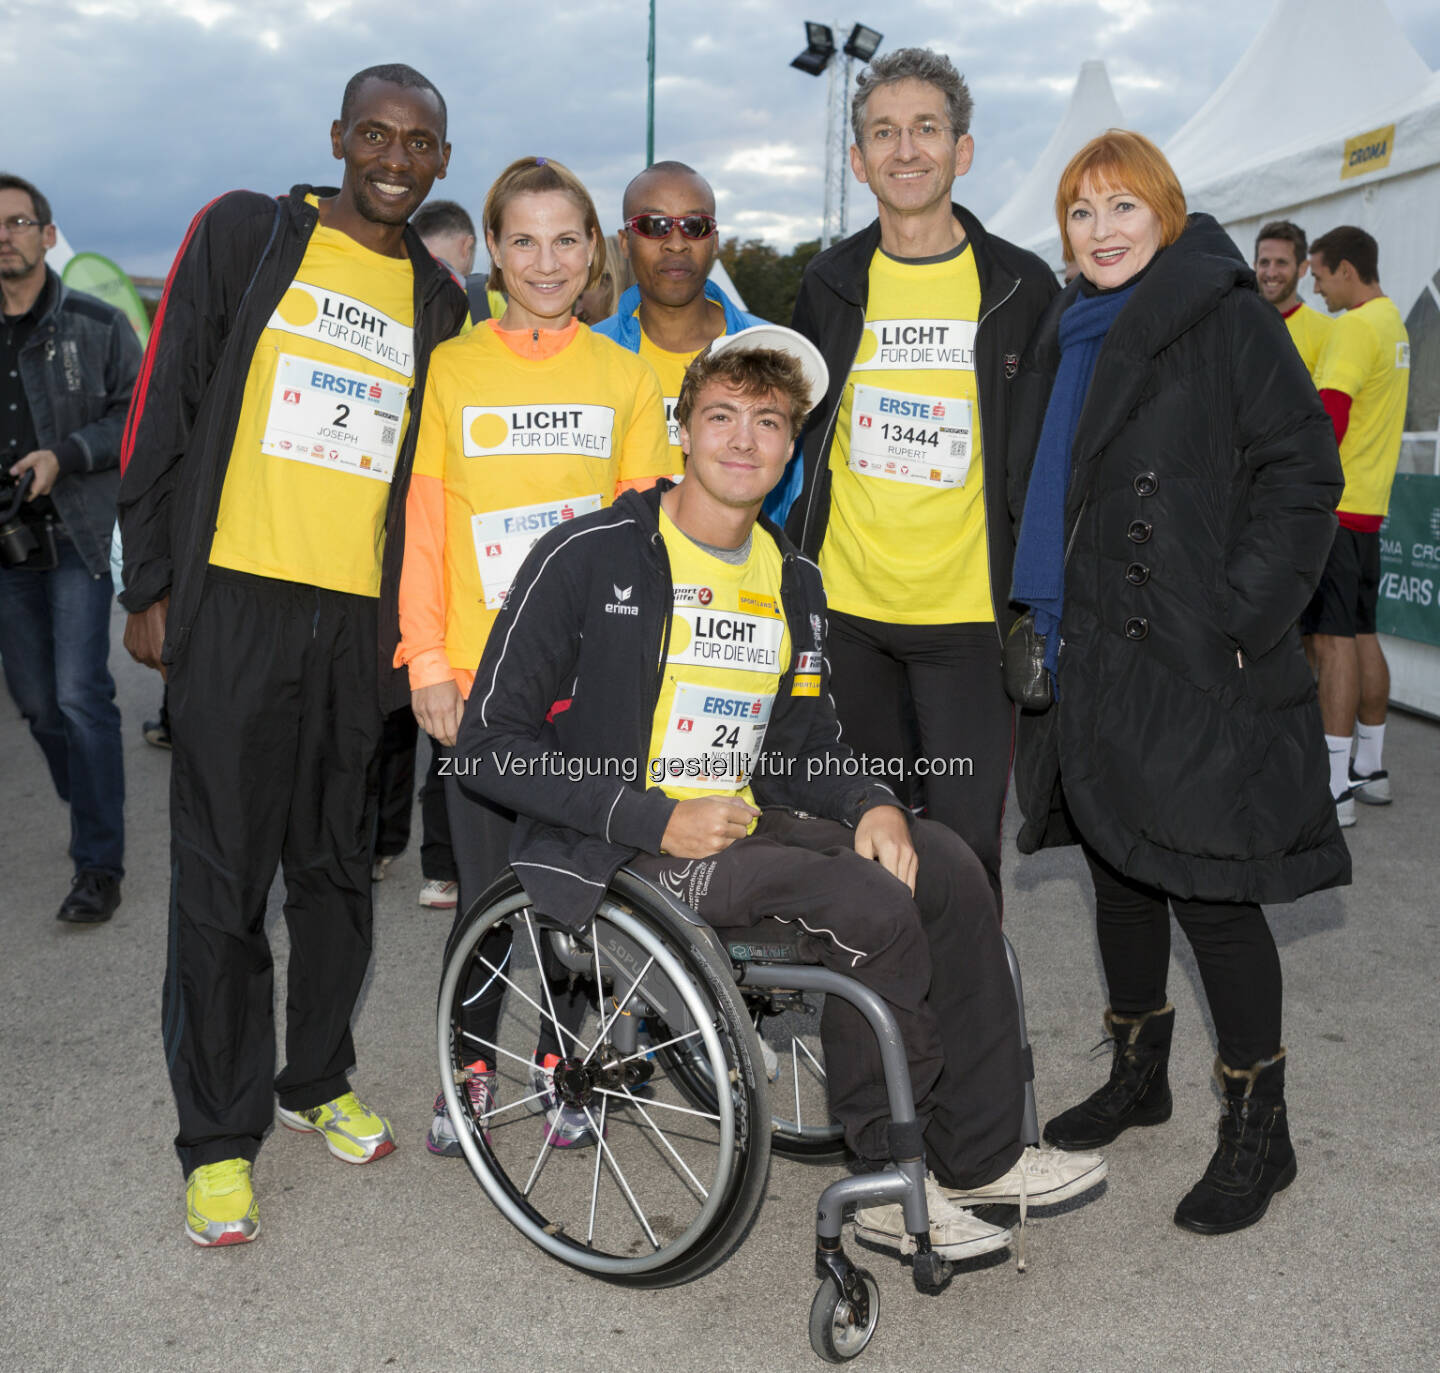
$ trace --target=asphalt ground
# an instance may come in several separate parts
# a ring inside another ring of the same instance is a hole
[[[687,1287],[657,1292],[615,1288],[563,1267],[524,1240],[487,1201],[461,1161],[437,1160],[422,1147],[436,1080],[432,1019],[440,953],[450,916],[420,909],[417,841],[376,888],[375,963],[356,1019],[357,1091],[394,1119],[400,1149],[365,1169],[333,1161],[317,1137],[275,1130],[255,1170],[263,1233],[254,1245],[202,1252],[183,1237],[183,1182],[171,1145],[176,1123],[160,1045],[160,991],[166,939],[168,755],[143,743],[139,724],[158,704],[159,680],[124,657],[117,611],[112,658],[124,713],[130,842],[123,905],[108,926],[78,930],[53,918],[68,884],[67,817],[23,723],[0,692],[0,924],[5,952],[0,975],[0,1168],[4,1260],[0,1267],[0,1370],[403,1369],[812,1370],[821,1366],[808,1347],[814,1200],[839,1168],[774,1161],[761,1215],[739,1250],[714,1272]],[[1385,747],[1397,799],[1389,809],[1361,808],[1351,843],[1357,884],[1269,911],[1285,970],[1288,1096],[1300,1174],[1257,1227],[1228,1237],[1196,1237],[1174,1227],[1171,1212],[1210,1156],[1217,1113],[1212,1040],[1184,939],[1177,937],[1170,992],[1177,1009],[1171,1122],[1125,1135],[1107,1150],[1111,1174],[1100,1193],[1030,1219],[1025,1275],[1007,1261],[970,1263],[940,1297],[920,1297],[899,1261],[846,1242],[880,1282],[881,1326],[856,1367],[1028,1373],[1033,1370],[1419,1370],[1439,1365],[1436,1012],[1440,1012],[1436,818],[1440,813],[1440,724],[1396,713]],[[1109,1058],[1093,1055],[1104,1003],[1083,863],[1073,849],[1022,860],[1007,846],[1007,929],[1023,965],[1042,1120],[1100,1084]],[[287,941],[276,886],[269,921],[281,988]]]

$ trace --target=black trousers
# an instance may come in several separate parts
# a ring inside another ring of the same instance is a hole
[[[289,1110],[315,1106],[345,1093],[355,1056],[349,1021],[371,957],[372,914],[369,869],[381,717],[377,697],[376,609],[373,599],[211,568],[187,648],[170,671],[172,883],[167,968],[163,995],[163,1038],[179,1117],[176,1147],[184,1171],[234,1156],[253,1160],[274,1120],[274,1096]],[[285,916],[291,943],[287,988],[286,1067],[274,1079],[273,964],[264,924],[267,895],[278,864],[284,866]]]
[[[444,778],[451,839],[458,875],[458,901],[446,952],[463,925],[470,906],[508,866],[510,844],[515,824],[515,814],[491,802],[463,791],[457,778],[453,774]],[[469,972],[464,989],[465,1006],[461,1016],[462,1027],[474,1040],[495,1042],[506,988],[502,978],[478,964]],[[569,1030],[577,1031],[586,1011],[587,993],[582,981],[549,958],[548,943],[541,948],[556,1015]],[[512,930],[503,926],[491,931],[481,943],[477,952],[502,975],[507,971],[512,941]],[[537,1059],[549,1053],[564,1057],[556,1027],[548,1016],[542,1016],[536,1051]],[[478,1044],[474,1055],[495,1065]]]
[[[1281,1046],[1282,976],[1278,951],[1261,907],[1252,903],[1217,903],[1177,899],[1125,876],[1085,846],[1096,894],[1097,932],[1112,1010],[1121,1015],[1139,1015],[1166,1004],[1171,932],[1170,909],[1192,946],[1216,1030],[1220,1057],[1229,1067],[1246,1068],[1275,1055]]]
[[[747,926],[766,916],[800,924],[819,963],[854,977],[880,994],[895,1013],[904,1041],[929,1164],[943,1184],[960,1187],[980,1186],[1002,1175],[1019,1158],[1023,1091],[1017,1007],[988,878],[972,851],[948,829],[921,819],[911,831],[920,863],[915,897],[882,867],[854,853],[854,833],[840,824],[766,810],[755,832],[712,858],[691,861],[642,855],[630,865],[675,892],[707,922],[718,927]],[[821,1027],[832,1114],[843,1124],[848,1145],[864,1159],[887,1159],[889,1113],[878,1048],[866,1021],[846,1001],[827,997]]]
[[[953,829],[980,858],[1003,916],[1001,881],[1001,829],[1013,751],[1013,708],[1003,688],[1000,644],[995,624],[893,625],[831,611],[828,645],[832,694],[845,738],[856,752],[884,769],[884,777],[910,805],[916,804],[923,792],[927,817]]]
[[[408,846],[411,829],[414,779],[419,730],[413,710],[407,705],[385,716],[379,767],[379,806],[374,850],[376,858],[402,854]],[[457,875],[448,826],[444,780],[439,770],[442,747],[432,739],[429,764],[420,791],[422,818],[421,867],[423,878],[455,882]]]

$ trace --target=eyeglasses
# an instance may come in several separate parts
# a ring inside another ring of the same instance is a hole
[[[899,146],[902,133],[908,132],[913,143],[922,146],[934,146],[952,130],[950,126],[927,120],[919,123],[901,128],[891,124],[879,124],[867,131],[865,136],[868,143],[875,147]]]
[[[18,235],[33,228],[37,229],[43,227],[40,221],[22,216],[14,216],[0,219],[0,228],[6,229],[13,235]]]
[[[715,217],[704,213],[679,216],[646,213],[634,216],[625,221],[624,227],[646,239],[662,240],[668,237],[674,228],[678,227],[683,237],[692,240],[702,240],[714,234],[718,226]]]

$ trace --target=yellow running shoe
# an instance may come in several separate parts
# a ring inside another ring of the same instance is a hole
[[[238,1157],[198,1167],[188,1176],[186,1193],[187,1213],[186,1233],[195,1244],[206,1247],[245,1243],[255,1239],[259,1229],[258,1211],[253,1192],[250,1161]]]
[[[396,1146],[390,1123],[361,1103],[353,1092],[347,1092],[338,1098],[322,1105],[297,1111],[278,1108],[279,1120],[289,1129],[301,1132],[319,1132],[324,1138],[328,1149],[337,1159],[352,1164],[364,1164],[392,1153]]]

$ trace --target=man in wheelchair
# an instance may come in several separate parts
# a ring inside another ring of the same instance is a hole
[[[1056,1204],[1100,1184],[1107,1169],[1101,1156],[1022,1147],[1023,1074],[1016,1004],[992,890],[978,858],[951,830],[908,815],[888,788],[864,773],[841,736],[829,694],[821,575],[759,511],[782,474],[805,414],[827,391],[826,366],[814,346],[788,329],[765,325],[720,338],[689,366],[676,409],[687,464],[684,482],[622,496],[611,508],[559,525],[531,550],[489,639],[459,734],[455,765],[465,787],[519,814],[511,864],[538,909],[577,924],[589,918],[622,863],[661,886],[714,927],[747,926],[767,917],[796,926],[815,961],[865,983],[889,1003],[902,1032],[931,1179],[927,1183],[932,1246],[944,1258],[965,1258],[1007,1246],[1011,1234],[965,1209],[978,1203]],[[832,1112],[861,1161],[890,1157],[889,1114],[878,1045],[859,1012],[836,996],[827,998],[821,1027]],[[861,1237],[902,1250],[908,1243],[900,1204],[861,1207],[855,1219]]]

